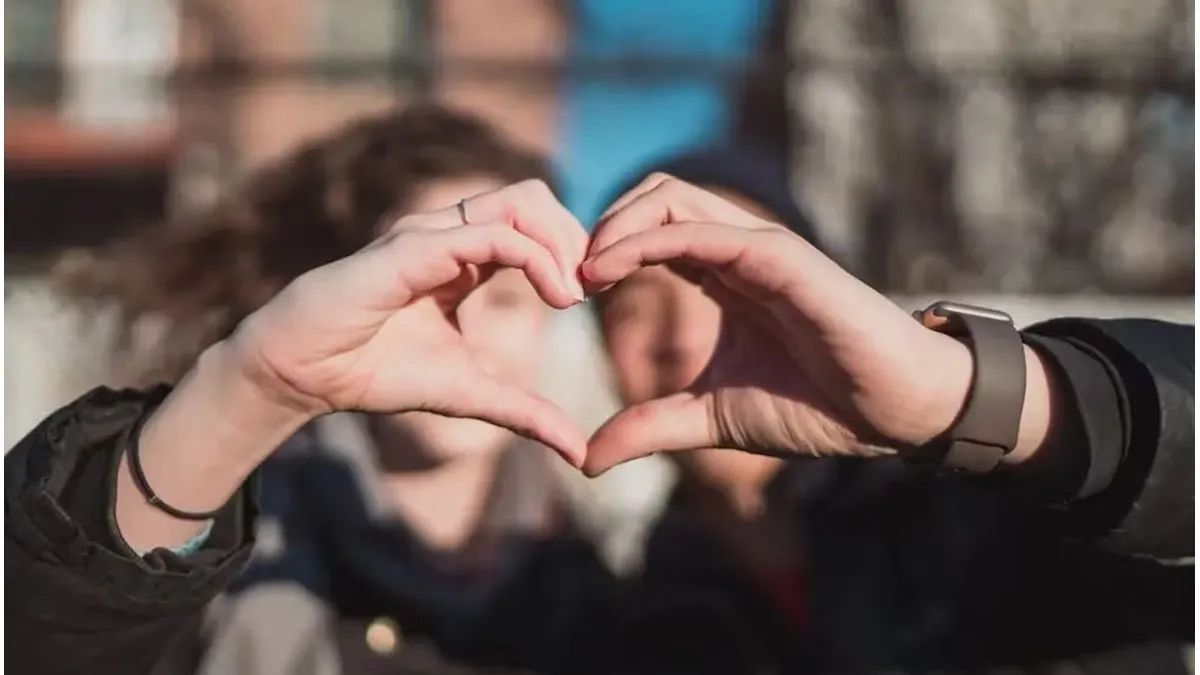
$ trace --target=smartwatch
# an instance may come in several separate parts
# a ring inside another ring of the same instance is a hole
[[[1025,360],[1022,340],[1009,315],[997,310],[947,301],[939,301],[912,315],[926,327],[963,340],[972,353],[973,372],[969,391],[963,408],[948,430],[932,441],[917,449],[914,458],[919,461],[940,462],[945,468],[972,473],[989,473],[1016,445],[1025,391]]]

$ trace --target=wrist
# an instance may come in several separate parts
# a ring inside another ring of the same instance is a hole
[[[907,445],[919,446],[930,442],[946,433],[960,416],[969,395],[974,370],[973,355],[969,347],[961,340],[942,333],[922,329],[928,345],[920,352],[926,355],[919,376],[924,384],[923,391],[918,397],[920,404],[914,417],[914,427],[910,435],[900,440]]]
[[[163,415],[185,414],[197,419],[208,419],[216,439],[221,441],[220,446],[212,448],[217,460],[247,465],[247,474],[284,440],[317,415],[315,409],[287,392],[259,371],[228,341],[221,341],[209,347],[198,359],[193,368],[164,404]],[[152,418],[145,433],[158,421]]]
[[[914,445],[922,445],[930,442],[946,433],[960,417],[966,404],[974,374],[974,353],[961,339],[930,331],[929,336],[932,346],[927,350],[929,369],[927,403],[922,407],[926,414],[918,416],[922,421],[911,437],[903,440]],[[1053,384],[1048,370],[1039,354],[1028,346],[1022,346],[1025,372],[1025,387],[1016,445],[1000,460],[1005,464],[1019,464],[1035,454],[1050,436],[1052,416],[1051,404]]]
[[[138,438],[140,463],[145,480],[162,501],[183,512],[204,513],[221,508],[235,494],[249,475],[271,452],[311,417],[261,388],[243,369],[223,341],[207,349],[168,397],[148,419]],[[177,546],[195,536],[203,524],[193,520],[179,519],[148,503],[131,474],[127,457],[122,457],[116,487],[115,517],[121,537],[135,550],[148,550],[160,546]]]
[[[303,418],[307,421],[333,411],[328,402],[302,392],[273,364],[273,360],[265,354],[262,345],[270,340],[264,340],[252,314],[232,336],[211,346],[205,355],[212,354],[212,360],[219,361],[231,379],[236,381],[257,402],[264,406],[277,408],[280,412],[289,411]]]
[[[209,347],[179,384],[147,422],[141,434],[141,447],[149,478],[156,489],[163,491],[150,472],[151,464],[167,464],[163,458],[169,458],[192,471],[197,482],[229,489],[200,490],[205,494],[225,492],[230,493],[277,447],[312,417],[263,387],[248,375],[224,341]],[[180,505],[174,505],[187,510],[203,510]],[[169,499],[171,493],[163,493],[164,499]]]

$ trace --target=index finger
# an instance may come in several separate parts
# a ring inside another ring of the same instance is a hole
[[[580,270],[585,280],[595,285],[609,285],[617,283],[643,267],[681,260],[712,267],[724,266],[733,263],[746,249],[745,232],[733,227],[703,223],[686,223],[664,228],[642,231],[628,235],[586,260]]]
[[[725,223],[729,226],[749,230],[775,228],[779,227],[754,215],[724,198],[666,174],[653,174],[613,204],[595,228],[589,248],[589,257],[609,248],[621,240],[634,234],[687,221],[701,221]],[[604,292],[611,284],[599,283],[585,277],[585,286],[590,293]]]
[[[408,216],[397,221],[393,228],[448,229],[474,223],[503,223],[540,244],[550,252],[567,287],[579,301],[583,299],[583,290],[579,283],[576,272],[586,252],[588,237],[581,224],[558,200],[545,182],[531,178],[494,191],[478,194],[462,200],[463,210],[457,204],[425,214]],[[464,214],[469,221],[464,223]]]
[[[589,255],[593,255],[632,234],[664,225],[687,221],[701,221],[719,223],[747,229],[760,229],[772,225],[720,196],[684,181],[664,174],[653,174],[647,179],[617,200],[596,226],[589,247]]]
[[[555,269],[554,260],[546,249],[533,240],[501,223],[458,226],[448,231],[404,236],[420,236],[426,239],[423,246],[416,246],[399,236],[393,246],[398,254],[412,261],[401,269],[401,279],[406,290],[405,301],[412,296],[424,294],[444,284],[451,282],[461,274],[464,265],[487,265],[492,264],[521,269],[537,293],[550,306],[561,309],[569,307],[577,302]]]
[[[803,239],[786,231],[770,229],[744,229],[721,224],[687,222],[631,234],[586,260],[581,268],[581,275],[592,286],[610,286],[624,279],[643,267],[675,262],[684,262],[710,270],[727,285],[756,297],[785,295],[804,278],[811,281],[828,276],[827,267]]]

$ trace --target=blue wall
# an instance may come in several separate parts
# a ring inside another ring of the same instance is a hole
[[[722,78],[693,73],[677,76],[620,77],[591,75],[583,66],[565,82],[563,136],[559,160],[565,203],[589,227],[624,180],[650,161],[677,150],[724,140],[728,136],[733,109]],[[765,20],[770,14],[772,0],[573,0],[573,31],[570,57],[580,64],[598,60],[665,57],[734,65],[753,56],[765,30]]]

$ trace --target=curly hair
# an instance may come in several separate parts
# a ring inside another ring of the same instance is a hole
[[[190,222],[144,230],[101,250],[67,252],[55,267],[54,282],[70,299],[115,304],[121,324],[119,347],[129,348],[142,320],[161,322],[152,355],[145,355],[134,380],[177,379],[205,346],[225,337],[246,317],[304,272],[348,255],[372,241],[384,216],[404,209],[429,182],[441,179],[493,177],[507,183],[529,178],[549,179],[547,163],[539,155],[514,147],[481,120],[431,104],[421,105],[359,120],[330,135],[311,142],[253,176],[220,205]]]

